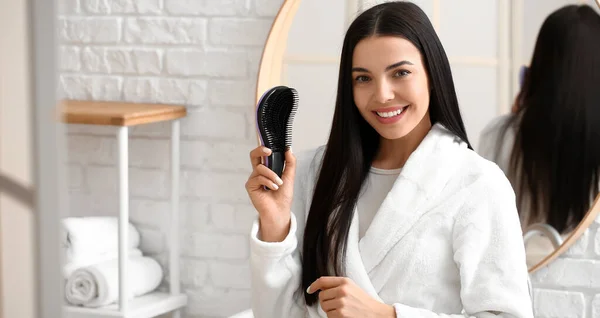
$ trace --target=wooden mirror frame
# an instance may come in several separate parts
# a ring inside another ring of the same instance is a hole
[[[566,252],[569,248],[577,242],[577,241],[595,220],[600,212],[600,194],[598,194],[590,208],[582,220],[577,226],[573,232],[567,237],[561,245],[550,254],[543,259],[538,263],[529,269],[529,274],[533,273],[549,264],[556,259],[561,255]]]
[[[270,88],[281,83],[281,72],[283,63],[283,59],[287,45],[288,34],[301,0],[284,0],[272,25],[265,44],[261,58],[258,72],[255,99],[255,105],[257,105],[263,93]]]
[[[263,93],[270,88],[281,84],[281,72],[283,63],[283,59],[287,45],[288,34],[301,0],[285,0],[279,10],[275,18],[267,38],[261,58],[257,78],[257,82],[255,96],[255,106],[257,105]],[[534,266],[528,269],[530,274],[546,266],[568,250],[583,234],[595,220],[600,212],[600,194],[598,194],[584,218],[575,229],[563,242],[560,246]],[[600,0],[595,0],[598,5],[600,6]],[[256,138],[259,140],[258,133]]]
[[[287,44],[288,34],[301,0],[284,0],[275,18],[270,30],[264,46],[259,66],[256,85],[255,101],[254,105],[255,109],[252,111],[256,112],[256,108],[263,93],[267,90],[281,83],[281,73],[283,62],[283,58]],[[255,130],[258,143],[260,146],[260,136],[258,130]]]

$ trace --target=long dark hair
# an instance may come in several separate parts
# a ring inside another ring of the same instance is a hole
[[[431,89],[429,115],[432,124],[440,123],[470,146],[460,112],[448,60],[440,41],[426,14],[417,6],[408,2],[389,2],[372,7],[358,16],[348,28],[343,44],[340,65],[337,95],[332,126],[320,170],[308,216],[304,234],[303,251],[302,291],[319,277],[329,275],[344,276],[344,262],[347,238],[357,199],[379,146],[380,136],[364,119],[359,112],[353,99],[351,67],[353,52],[358,42],[370,36],[396,36],[405,38],[414,44],[421,53],[428,76]],[[304,293],[306,302],[310,306],[317,302],[317,295]]]
[[[600,157],[600,74],[600,16],[588,5],[568,5],[557,10],[547,17],[540,29],[529,69],[525,76],[522,88],[517,98],[518,110],[506,123],[499,138],[503,138],[509,128],[515,129],[515,140],[510,157],[508,176],[515,188],[520,213],[525,213],[527,223],[544,222],[552,226],[561,233],[571,230],[582,220],[599,189]]]

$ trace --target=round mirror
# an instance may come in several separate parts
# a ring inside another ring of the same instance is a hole
[[[530,64],[533,57],[536,44],[544,22],[551,14],[568,5],[578,5],[585,4],[600,11],[600,6],[592,0],[577,1],[561,0],[554,0],[550,1],[511,1],[511,20],[510,41],[512,66],[511,71],[511,90],[513,94],[513,105],[519,93],[524,79],[524,71]],[[544,267],[564,253],[575,244],[596,218],[598,214],[600,194],[589,208],[586,214],[574,228],[560,232],[550,225],[543,222],[532,222],[528,225],[524,225],[524,238],[527,254],[527,262],[530,273],[533,273]]]

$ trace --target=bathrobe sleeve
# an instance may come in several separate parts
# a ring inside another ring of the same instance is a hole
[[[453,243],[454,260],[460,272],[461,298],[464,310],[462,315],[448,315],[398,304],[393,304],[398,318],[472,317],[483,318],[493,317],[514,318],[529,318],[533,317],[528,281],[528,275],[521,229],[516,207],[514,193],[510,184],[500,169],[494,164],[493,168],[468,187],[467,192],[468,198],[455,220],[452,239]]]
[[[310,167],[314,153],[305,152],[297,155],[296,178],[294,184],[294,195],[292,205],[290,232],[282,242],[265,242],[260,240],[259,221],[255,221],[251,230],[250,243],[251,286],[252,296],[252,309],[255,317],[267,318],[284,317],[295,318],[305,317],[307,311],[302,291],[300,291],[301,273],[301,262],[300,255],[306,214],[308,202],[306,181],[311,174]]]
[[[484,158],[491,161],[496,161],[496,151],[498,143],[498,137],[501,131],[501,129],[507,119],[507,115],[504,115],[499,117],[495,118],[488,123],[481,132],[478,145],[478,149],[477,153]]]
[[[306,307],[299,288],[301,279],[301,265],[298,241],[296,234],[298,230],[297,219],[292,213],[290,232],[283,242],[264,242],[259,239],[259,225],[257,220],[253,226],[251,236],[251,253],[250,257],[251,271],[252,309],[255,317],[285,317],[296,318],[305,317]]]
[[[510,163],[510,158],[515,138],[515,132],[513,127],[509,127],[504,133],[503,128],[512,117],[512,115],[503,115],[494,119],[485,127],[480,136],[477,153],[484,158],[495,163],[507,174]],[[500,136],[503,132],[504,134]]]

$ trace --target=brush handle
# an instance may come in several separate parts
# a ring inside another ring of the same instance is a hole
[[[285,154],[282,152],[273,152],[268,158],[268,167],[273,171],[281,178],[283,171],[285,159]]]
[[[272,154],[267,157],[266,158],[265,165],[270,169],[273,171],[281,178],[283,171],[285,154],[281,152],[272,152]],[[265,186],[264,187],[265,190],[269,190],[271,189]]]

